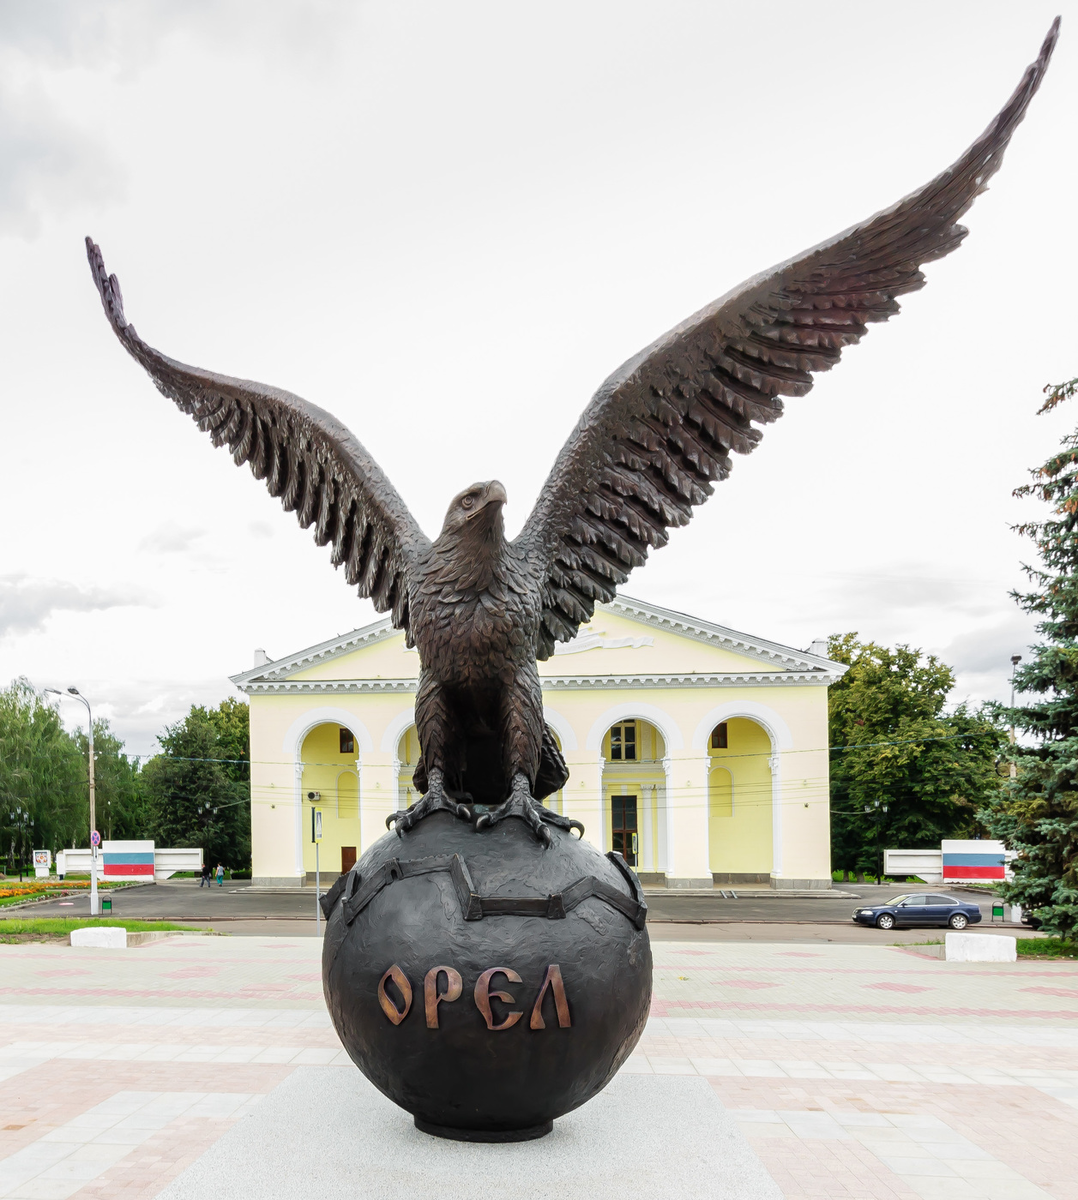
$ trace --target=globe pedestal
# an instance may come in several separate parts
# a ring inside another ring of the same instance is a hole
[[[650,1005],[652,966],[643,899],[636,876],[618,859],[554,827],[552,845],[545,850],[521,821],[512,817],[481,833],[448,813],[436,813],[399,838],[391,833],[372,846],[326,899],[327,925],[323,954],[323,986],[332,1020],[351,1059],[381,1092],[414,1116],[417,1128],[437,1136],[472,1141],[514,1141],[544,1136],[556,1118],[586,1102],[609,1082],[641,1036]]]

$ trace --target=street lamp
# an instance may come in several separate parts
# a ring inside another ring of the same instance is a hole
[[[90,898],[90,912],[93,917],[101,914],[97,887],[97,847],[93,843],[96,821],[93,727],[91,705],[75,686],[69,686],[66,692],[86,705],[88,717],[88,764],[90,837],[91,847]],[[57,689],[48,688],[44,690],[63,698],[64,694]]]
[[[1009,770],[1009,775],[1012,780],[1016,778],[1016,765],[1013,748],[1016,742],[1014,719],[1013,720],[1015,693],[1015,672],[1018,664],[1022,659],[1022,655],[1012,655],[1011,660],[1012,667],[1011,682],[1011,695],[1010,706],[1011,710],[1010,741],[1012,749],[1012,755]]]
[[[883,815],[888,812],[888,804],[883,803],[878,799],[871,805],[864,805],[865,814],[873,814],[876,822],[877,864],[878,868],[877,883],[882,885],[883,875],[883,855],[881,835]]]

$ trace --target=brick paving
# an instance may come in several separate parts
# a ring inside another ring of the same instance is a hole
[[[937,1200],[1078,1200],[1078,963],[949,964],[883,945],[662,942],[655,943],[655,1004],[647,1030],[626,1072],[703,1075],[730,1110],[788,1200]],[[123,951],[76,950],[60,945],[0,945],[0,1200],[149,1200],[297,1067],[347,1062],[324,1011],[315,938],[190,938]]]

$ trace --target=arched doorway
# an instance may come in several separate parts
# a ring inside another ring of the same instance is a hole
[[[331,876],[336,872],[349,870],[355,861],[360,843],[360,798],[358,768],[359,750],[355,733],[347,726],[334,722],[326,722],[317,725],[307,733],[300,748],[302,821],[301,834],[303,841],[304,870],[309,873],[315,871],[315,854],[310,833],[310,809],[319,807],[323,814],[323,839],[319,847],[318,862],[320,871]],[[311,793],[315,793],[318,799],[310,800]]]
[[[708,740],[708,817],[709,865],[716,883],[768,883],[772,867],[772,816],[773,794],[770,760],[772,752],[771,739],[766,729],[755,721],[744,717],[732,717],[715,725]]]
[[[542,803],[553,811],[560,814],[564,812],[564,798],[563,794],[564,788],[559,790],[543,799]],[[563,752],[564,750],[560,736],[553,728],[548,725],[549,728],[559,752]]]
[[[635,717],[624,717],[608,727],[601,740],[604,849],[622,854],[629,865],[639,870],[651,871],[658,858],[659,802],[664,799],[666,777],[663,761],[666,755],[666,745],[661,732],[649,721]]]
[[[396,750],[397,772],[397,807],[401,809],[411,807],[420,797],[412,778],[420,757],[420,746],[416,728],[413,723],[400,735]]]

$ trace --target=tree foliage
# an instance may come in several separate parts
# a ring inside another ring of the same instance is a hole
[[[137,759],[129,759],[124,750],[124,743],[113,733],[107,720],[97,718],[94,723],[95,799],[97,827],[105,840],[138,840],[146,837],[146,815],[140,782],[140,774]],[[84,764],[89,756],[87,735],[81,729],[74,737]],[[80,846],[88,843],[84,830],[77,839]]]
[[[57,712],[29,682],[22,677],[0,692],[0,851],[6,860],[8,872],[17,872],[28,866],[33,848],[56,849],[82,837],[81,844],[88,844],[88,799],[87,760],[72,737],[64,730]]]
[[[150,759],[142,770],[142,782],[148,826],[158,845],[203,847],[205,861],[238,869],[250,866],[250,815],[248,704],[230,697],[215,709],[194,705],[183,720],[167,728],[158,739],[164,752]]]
[[[1015,690],[1030,700],[1005,713],[1016,727],[1032,737],[1034,745],[1015,747],[1016,776],[983,815],[991,832],[1019,854],[1013,863],[1014,881],[1003,889],[1007,898],[1035,911],[1047,931],[1071,938],[1078,932],[1078,430],[1064,437],[1059,451],[1031,473],[1033,482],[1015,490],[1015,496],[1038,499],[1049,506],[1051,515],[1045,520],[1025,523],[1016,528],[1034,542],[1041,566],[1023,566],[1033,590],[1012,593],[1021,608],[1039,618],[1036,629],[1043,639],[1015,674]],[[1046,388],[1047,398],[1040,411],[1045,413],[1078,391],[1078,379]]]
[[[848,672],[829,689],[829,728],[831,747],[832,859],[838,870],[860,872],[877,871],[878,847],[935,847],[942,838],[972,836],[979,828],[976,812],[999,790],[1000,781],[997,766],[1005,735],[990,711],[972,711],[963,704],[948,714],[944,709],[955,679],[952,670],[937,658],[902,644],[894,649],[859,640],[856,632],[829,638],[828,657],[848,665]]]

